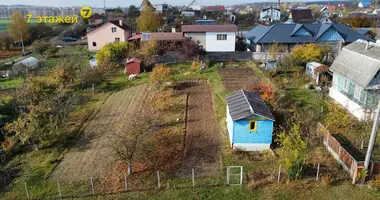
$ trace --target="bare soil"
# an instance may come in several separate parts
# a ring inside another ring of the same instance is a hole
[[[197,176],[208,177],[214,177],[219,175],[221,163],[221,157],[220,153],[221,143],[220,135],[218,130],[214,113],[211,91],[211,87],[207,84],[184,84],[180,86],[179,91],[185,94],[188,94],[187,129],[185,139],[185,155],[183,163],[179,170],[179,174],[185,176],[191,175],[192,169],[194,169]]]
[[[246,85],[251,84],[258,83],[260,80],[255,74],[253,70],[250,68],[221,68],[220,70],[219,68],[219,73],[221,76],[224,87],[229,91],[234,91],[242,89],[244,89]]]
[[[111,132],[118,133],[127,129],[126,125],[125,125],[129,118],[142,109],[146,97],[150,88],[148,85],[140,85],[135,87],[123,90],[110,96],[105,102],[101,109],[92,120],[87,123],[83,129],[84,135],[72,149],[68,152],[52,174],[52,179],[65,183],[69,183],[89,181],[91,177],[95,180],[104,175],[109,168],[116,162],[118,158],[111,146],[106,134]]]

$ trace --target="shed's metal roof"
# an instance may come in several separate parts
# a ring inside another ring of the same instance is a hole
[[[240,90],[232,94],[226,96],[227,103],[232,120],[234,121],[249,117],[253,115],[258,115],[274,121],[275,120],[272,114],[269,109],[266,105],[264,101],[262,100],[258,94],[242,90]]]
[[[368,86],[371,81],[380,69],[380,45],[375,43],[369,42],[369,47],[367,51],[366,49],[367,41],[362,40],[358,40],[343,48],[342,50],[334,61],[330,69],[334,73],[336,73],[342,76],[360,86],[364,88]]]

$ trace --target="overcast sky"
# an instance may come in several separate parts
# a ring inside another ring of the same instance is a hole
[[[12,4],[13,5],[17,4],[34,5],[57,6],[57,7],[64,6],[80,6],[87,5],[95,7],[103,7],[103,0],[0,0],[0,5],[3,4],[8,5]],[[249,3],[261,1],[270,1],[268,0],[233,0],[235,1],[227,0],[197,0],[198,3],[202,5],[212,5],[223,4],[228,5],[232,4]],[[127,7],[132,4],[137,5],[141,4],[142,0],[106,0],[106,7],[115,7],[119,6],[123,7]],[[151,0],[150,2],[153,4],[157,4],[166,2],[171,5],[186,5],[190,4],[193,0]],[[272,0],[273,2],[277,2],[277,0]]]

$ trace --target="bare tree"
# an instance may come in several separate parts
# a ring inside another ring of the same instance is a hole
[[[131,118],[124,124],[120,125],[119,130],[115,132],[112,132],[106,136],[111,146],[120,158],[128,163],[128,174],[132,174],[132,163],[135,158],[140,151],[143,145],[149,138],[154,128],[153,119],[146,115],[138,113],[135,113],[135,116]],[[127,131],[123,131],[123,129],[127,129]]]

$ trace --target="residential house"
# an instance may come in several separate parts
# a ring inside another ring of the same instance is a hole
[[[199,11],[203,8],[202,7],[196,0],[194,0],[186,7],[189,9],[195,11]]]
[[[290,52],[293,47],[298,44],[317,43],[325,43],[336,44],[336,46],[340,46],[340,44],[350,44],[358,39],[369,40],[366,36],[360,34],[356,31],[340,23],[315,23],[311,24],[276,24],[269,26],[258,25],[244,35],[249,48],[253,52],[268,52],[270,45],[277,43],[280,47],[282,53]]]
[[[314,21],[313,19],[312,10],[309,8],[294,8],[296,9],[291,9],[290,14],[291,12],[292,19],[294,23],[310,23]]]
[[[380,9],[375,9],[372,13],[372,14],[377,16],[380,15]]]
[[[358,3],[358,7],[361,8],[369,8],[367,7],[371,6],[371,2],[369,1],[362,1]]]
[[[356,117],[361,120],[371,119],[380,99],[380,56],[380,44],[364,41],[366,40],[359,40],[344,47],[331,66],[330,70],[333,74],[332,86],[330,89],[329,94],[336,102],[340,104]]]
[[[376,36],[377,36],[375,32],[374,32],[369,28],[359,28],[358,27],[357,32],[365,36],[374,41],[376,40]]]
[[[267,8],[265,8],[261,10],[260,15],[260,21],[261,21],[265,22],[269,24],[274,22],[275,21],[280,21],[281,19],[281,12],[279,8],[271,7]]]
[[[242,90],[240,90],[232,94],[226,96],[227,104],[227,128],[231,147],[234,149],[238,149],[246,151],[252,151],[269,150],[272,142],[273,128],[275,119],[263,100],[262,100],[258,94]]]
[[[184,36],[193,40],[197,42],[199,46],[208,52],[231,52],[235,51],[236,35],[237,30],[237,26],[233,24],[227,25],[182,25],[182,31]]]
[[[320,22],[318,23],[328,23],[329,24],[333,23],[331,19],[328,17],[324,17],[318,21]]]
[[[89,24],[93,26],[98,25],[99,25],[105,22],[105,17],[99,14],[95,14],[91,16],[88,20]]]
[[[158,4],[154,6],[155,10],[155,12],[160,13],[166,13],[168,11],[169,7],[169,5],[165,3],[163,4]]]
[[[136,74],[140,74],[141,72],[141,60],[136,58],[131,58],[133,59],[128,59],[126,60],[125,73],[129,75]]]
[[[328,7],[329,6],[324,6],[320,11],[323,15],[325,17],[330,17],[331,15],[331,13]]]
[[[123,24],[122,20],[117,20],[113,21],[110,21],[87,33],[87,37],[88,47],[90,51],[96,51],[100,49],[104,46],[109,43],[118,42],[126,42],[132,35],[132,30],[131,26],[124,24]]]
[[[141,41],[149,41],[153,39],[159,41],[181,41],[185,39],[185,38],[181,32],[153,32],[149,33],[142,33],[140,37],[141,39]],[[136,37],[138,37],[137,35]]]
[[[221,5],[218,5],[214,6],[208,6],[207,9],[208,12],[215,12],[213,11],[220,12],[225,12],[226,8],[225,10],[225,6]]]

